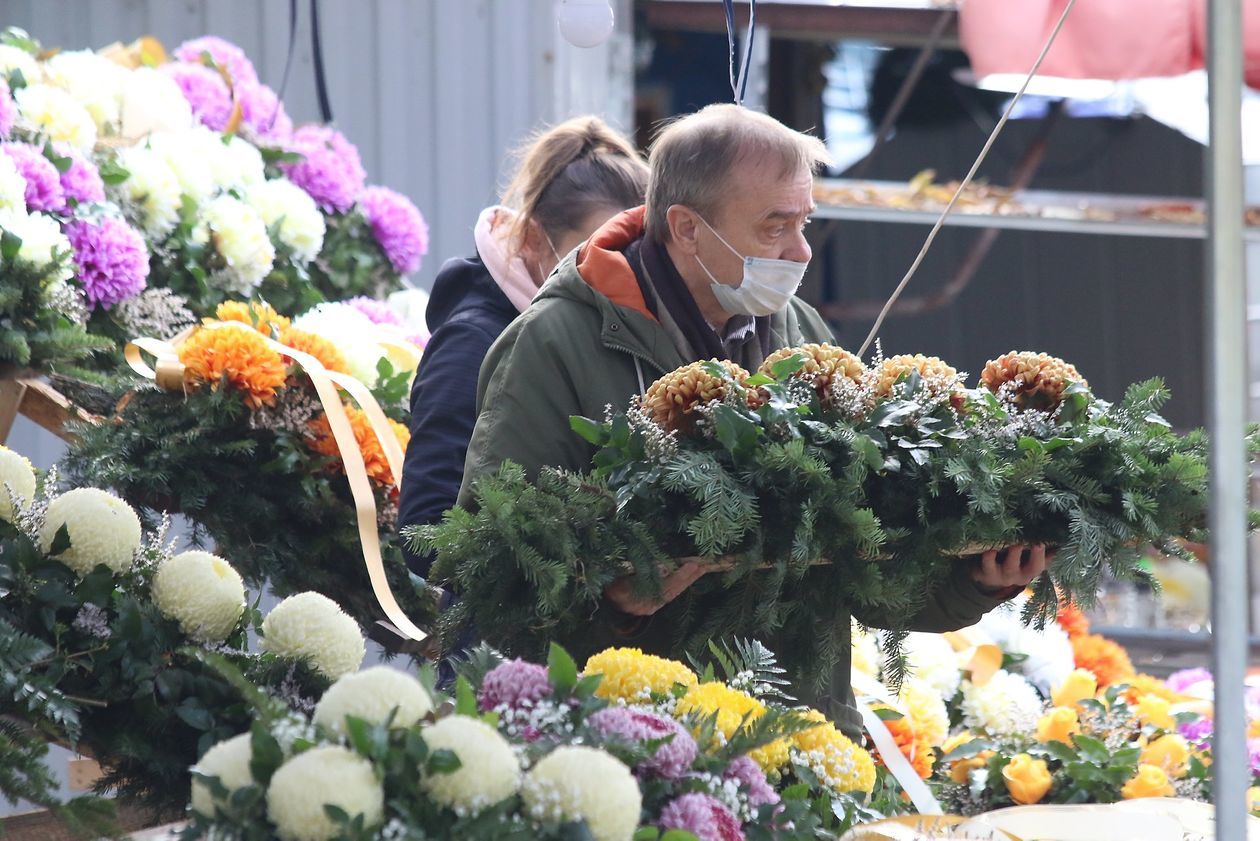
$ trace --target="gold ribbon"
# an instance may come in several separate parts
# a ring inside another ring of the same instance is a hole
[[[378,439],[396,486],[402,482],[403,451],[384,413],[368,388],[354,377],[326,370],[318,359],[259,333],[269,348],[291,359],[309,378],[317,393],[342,459],[354,501],[363,557],[374,595],[387,618],[401,634],[420,643],[429,637],[405,615],[391,590],[385,572],[379,538],[375,500],[361,451],[337,389],[344,389],[360,406]],[[124,351],[125,359],[134,371],[168,390],[184,390],[184,368],[174,344],[143,336],[128,343]],[[253,327],[240,322],[219,322],[205,325],[203,329],[242,329],[256,332]],[[146,364],[141,351],[151,354],[155,359],[154,367]]]

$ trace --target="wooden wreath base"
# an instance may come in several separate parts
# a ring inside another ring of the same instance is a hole
[[[66,430],[66,424],[72,420],[96,421],[97,417],[74,406],[67,397],[42,380],[32,377],[22,377],[0,378],[0,445],[7,441],[17,415],[21,414],[49,432],[68,442],[74,442],[75,436]]]

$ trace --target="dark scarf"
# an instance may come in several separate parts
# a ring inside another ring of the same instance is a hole
[[[626,248],[624,255],[634,271],[646,304],[658,318],[657,298],[677,325],[690,347],[700,354],[700,359],[726,359],[728,355],[721,338],[705,319],[663,244],[641,237]],[[756,338],[760,345],[761,357],[767,356],[770,351],[769,317],[759,317],[754,320]]]

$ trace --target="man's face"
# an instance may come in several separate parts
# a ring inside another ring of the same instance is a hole
[[[803,232],[814,207],[812,196],[813,178],[808,169],[783,177],[780,164],[762,159],[737,160],[729,177],[730,183],[721,204],[707,221],[732,248],[727,248],[719,238],[701,224],[697,233],[696,254],[718,281],[729,286],[738,286],[743,279],[742,257],[759,257],[805,263],[813,256]]]

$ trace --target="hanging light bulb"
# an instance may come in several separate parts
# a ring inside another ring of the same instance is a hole
[[[597,46],[607,40],[613,30],[614,22],[613,10],[609,0],[558,0],[556,7],[557,18],[560,31],[565,40],[576,47],[589,48]]]

